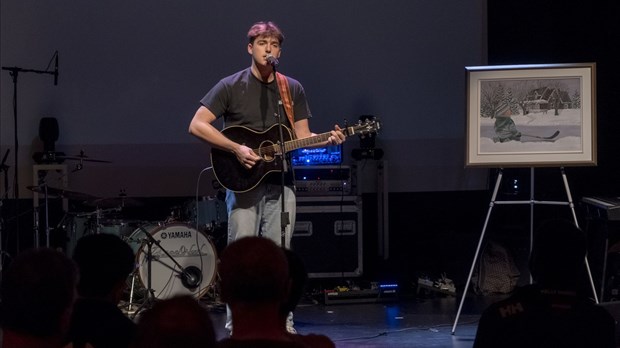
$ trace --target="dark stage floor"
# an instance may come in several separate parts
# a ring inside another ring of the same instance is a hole
[[[295,313],[295,327],[300,334],[317,333],[326,335],[334,341],[337,347],[457,347],[472,347],[480,312],[493,300],[489,298],[467,298],[454,335],[451,334],[460,298],[447,296],[425,299],[411,299],[380,303],[359,303],[326,305],[307,301],[299,306]],[[226,314],[221,306],[213,307],[212,314],[218,339],[227,336],[224,326]]]

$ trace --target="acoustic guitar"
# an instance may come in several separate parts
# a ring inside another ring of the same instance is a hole
[[[284,143],[282,147],[277,139],[280,139],[278,125],[274,125],[262,132],[256,131],[244,126],[230,126],[222,130],[223,134],[230,139],[253,149],[254,153],[263,159],[250,169],[244,167],[233,153],[216,148],[211,149],[211,161],[216,179],[225,188],[235,192],[246,192],[256,187],[270,172],[279,172],[283,169],[280,162],[286,153],[301,148],[310,147],[326,141],[331,135],[331,131],[302,139],[293,139],[291,130],[285,126],[283,132]],[[376,133],[381,126],[378,120],[367,120],[341,129],[345,137],[357,134],[363,137]]]

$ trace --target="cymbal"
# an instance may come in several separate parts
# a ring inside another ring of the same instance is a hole
[[[47,186],[47,188],[44,186],[28,186],[27,188],[32,191],[43,194],[47,191],[48,196],[77,200],[85,201],[87,200],[91,200],[96,198],[96,196],[91,195],[84,193],[66,190],[64,189]]]
[[[100,198],[92,200],[87,202],[88,205],[100,208],[127,207],[140,207],[144,205],[142,201],[138,199],[125,196],[116,196],[118,197]]]
[[[61,160],[72,160],[90,162],[109,163],[113,163],[110,161],[106,160],[92,159],[87,156],[83,155],[69,156],[59,155],[54,157]]]

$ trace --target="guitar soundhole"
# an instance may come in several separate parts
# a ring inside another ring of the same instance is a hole
[[[260,145],[260,146],[258,150],[258,154],[264,161],[269,162],[273,161],[275,158],[276,152],[278,149],[278,145],[277,145],[270,141],[263,141]]]

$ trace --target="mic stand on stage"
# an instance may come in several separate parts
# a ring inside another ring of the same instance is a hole
[[[4,264],[4,258],[5,252],[3,249],[3,235],[4,223],[2,211],[3,209],[3,202],[5,198],[8,198],[8,189],[9,185],[8,180],[8,172],[9,166],[5,164],[9,153],[11,149],[7,149],[7,150],[0,165],[0,173],[4,173],[4,193],[0,195],[0,275],[2,271]],[[1,281],[1,274],[0,279]]]
[[[154,291],[152,287],[152,276],[151,272],[152,260],[152,245],[155,243],[159,245],[157,241],[141,226],[138,228],[143,231],[147,236],[147,238],[142,240],[142,242],[147,244],[147,251],[146,255],[147,263],[147,281],[146,296],[142,303],[136,310],[133,314],[134,319],[143,309],[152,307],[155,298]]]
[[[13,79],[13,112],[15,128],[14,129],[14,166],[15,170],[14,181],[14,199],[19,199],[18,169],[18,147],[19,143],[18,140],[17,111],[17,88],[18,76],[20,72],[26,73],[49,74],[54,76],[54,85],[57,85],[58,79],[58,50],[53,54],[52,61],[55,57],[55,71],[27,69],[16,67],[2,67],[2,70],[8,70]]]
[[[57,85],[58,77],[58,50],[53,54],[52,61],[55,57],[55,71],[42,70],[26,69],[15,67],[2,67],[2,70],[8,70],[13,81],[13,107],[14,129],[14,182],[13,186],[15,202],[15,216],[19,217],[19,192],[18,173],[19,167],[18,163],[19,155],[18,157],[19,147],[18,134],[17,89],[18,76],[20,72],[26,73],[49,74],[54,76],[54,85]],[[16,218],[16,231],[20,231],[19,224],[19,218]],[[16,252],[19,252],[19,238],[16,238],[17,244]],[[48,65],[48,69],[51,63],[51,59]]]
[[[276,151],[275,156],[280,156],[281,164],[281,175],[280,179],[281,197],[281,210],[280,219],[281,225],[281,247],[286,249],[286,228],[290,223],[289,212],[286,211],[285,188],[285,181],[287,169],[287,164],[285,155],[286,153],[282,120],[281,115],[286,115],[283,105],[279,82],[277,78],[277,72],[276,68],[277,64],[277,60],[273,57],[272,60],[268,60],[272,66],[273,70],[274,78],[276,80],[277,92],[277,99],[278,111],[275,115],[278,123],[279,133],[279,155]],[[294,130],[294,123],[290,125]]]
[[[134,317],[142,310],[148,307],[149,308],[153,305],[155,298],[154,290],[152,287],[152,261],[153,257],[152,250],[153,245],[155,245],[177,266],[179,270],[172,269],[173,271],[180,275],[182,284],[187,288],[196,288],[202,281],[202,274],[201,270],[194,266],[191,266],[184,268],[172,257],[168,251],[161,247],[160,242],[153,237],[144,227],[145,225],[137,227],[146,234],[146,238],[141,241],[147,244],[147,252],[146,256],[147,262],[147,294],[145,299],[141,305],[136,310],[133,317]]]

